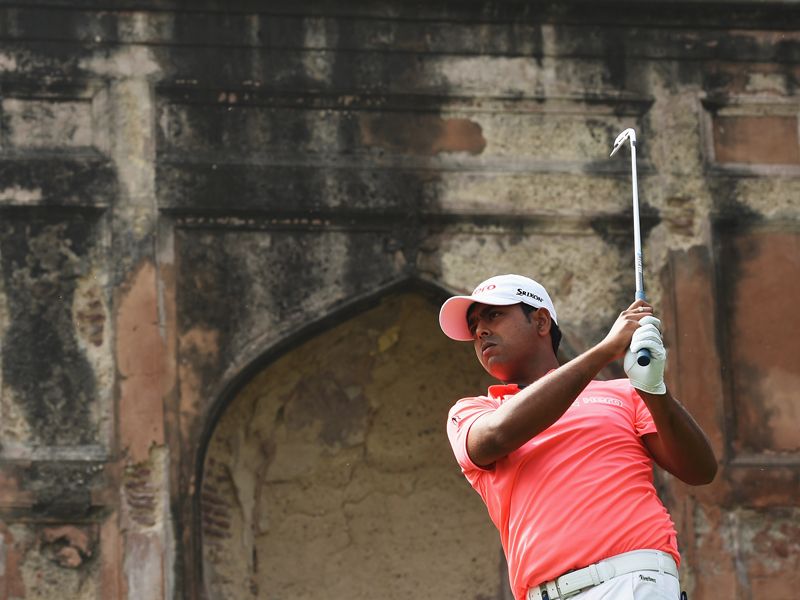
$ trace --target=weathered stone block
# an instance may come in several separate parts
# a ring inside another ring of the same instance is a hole
[[[90,99],[58,101],[8,98],[2,101],[2,109],[8,128],[8,141],[12,147],[19,149],[66,149],[91,148],[93,135],[92,114],[92,105]]]
[[[2,287],[2,366],[3,454],[8,457],[66,457],[47,449],[67,446],[82,455],[104,456],[110,440],[111,395],[114,382],[113,364],[109,346],[107,279],[105,257],[104,221],[91,213],[54,214],[35,211],[6,213],[0,236],[3,274]]]
[[[97,542],[97,529],[94,525],[62,524],[51,526],[40,526],[23,523],[6,522],[0,524],[0,542],[3,567],[0,577],[0,591],[5,599],[28,598],[40,600],[54,600],[58,598],[69,598],[77,600],[99,600],[101,558],[96,554]]]
[[[713,120],[714,150],[716,162],[725,163],[764,164],[800,164],[800,140],[798,140],[798,117],[788,116],[716,116]]]
[[[800,363],[796,358],[800,352],[798,337],[786,333],[800,330],[800,320],[793,301],[800,293],[800,236],[792,224],[768,228],[748,227],[721,232],[720,280],[722,313],[725,317],[724,331],[728,352],[726,363],[730,379],[730,393],[729,406],[735,418],[735,437],[731,440],[737,453],[774,455],[800,452],[800,435],[795,425],[800,417],[795,391],[800,382]]]

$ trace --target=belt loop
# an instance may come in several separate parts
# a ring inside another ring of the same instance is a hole
[[[600,585],[604,580],[600,574],[597,564],[593,564],[588,567],[592,582],[594,586]]]
[[[529,589],[526,595],[526,600],[552,600],[549,595],[546,588],[545,584],[540,584],[539,586]]]
[[[660,574],[663,576],[665,571],[664,570],[665,557],[664,553],[660,552],[657,552],[658,561],[659,569]]]

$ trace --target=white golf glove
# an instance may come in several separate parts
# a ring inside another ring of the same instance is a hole
[[[624,369],[633,387],[652,394],[666,394],[666,388],[663,377],[667,354],[660,333],[660,320],[652,316],[646,316],[640,320],[640,326],[633,334],[630,346],[624,357]],[[652,357],[648,366],[640,366],[637,362],[637,352],[643,348],[649,350]]]

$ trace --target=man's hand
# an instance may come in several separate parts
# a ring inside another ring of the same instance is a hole
[[[632,336],[630,346],[624,358],[624,369],[634,387],[650,394],[661,395],[666,393],[666,388],[663,377],[666,360],[666,350],[663,344],[659,328],[661,323],[657,318],[648,314],[639,321],[639,328],[635,330]],[[646,366],[639,365],[637,361],[637,352],[643,348],[649,350],[651,355],[650,363]]]
[[[639,328],[642,321],[649,316],[652,317],[653,309],[651,305],[642,300],[637,300],[619,315],[608,334],[598,347],[601,347],[611,354],[609,362],[623,356],[631,343],[632,337]]]

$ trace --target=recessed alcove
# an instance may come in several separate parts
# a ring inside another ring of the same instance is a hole
[[[453,458],[445,433],[446,412],[458,397],[484,392],[489,381],[476,362],[471,345],[452,342],[438,330],[438,306],[419,293],[392,293],[365,311],[326,329],[272,361],[245,383],[221,412],[206,449],[201,491],[201,524],[204,589],[208,600],[256,598],[328,599],[504,597],[505,575],[498,537],[477,494],[469,488]]]

